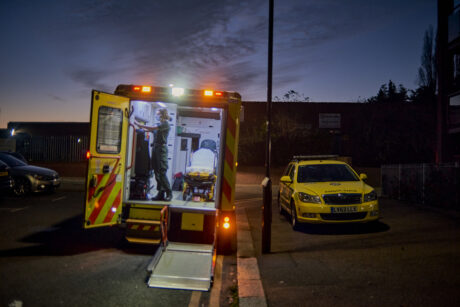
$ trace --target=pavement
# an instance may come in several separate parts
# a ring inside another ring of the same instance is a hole
[[[267,303],[260,275],[259,268],[252,238],[250,226],[246,215],[246,211],[244,207],[236,209],[237,235],[237,271],[239,306],[253,306],[258,307],[267,306]]]

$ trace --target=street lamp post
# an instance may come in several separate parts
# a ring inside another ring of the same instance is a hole
[[[266,114],[267,118],[266,127],[266,144],[265,165],[266,171],[264,180],[262,184],[263,188],[263,212],[262,235],[262,253],[269,253],[271,248],[271,234],[272,212],[272,185],[270,175],[271,147],[271,119],[272,97],[272,75],[273,53],[273,18],[274,0],[269,0],[269,26],[268,49],[268,65],[267,88],[267,95]]]

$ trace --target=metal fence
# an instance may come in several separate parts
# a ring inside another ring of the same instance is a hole
[[[89,147],[89,140],[88,136],[34,136],[24,141],[22,148],[19,150],[27,160],[31,161],[74,162],[84,161],[86,152]]]
[[[457,161],[456,163],[440,164],[410,164],[388,165],[383,165],[381,169],[382,195],[401,200],[438,207],[454,209],[460,210],[460,165]]]

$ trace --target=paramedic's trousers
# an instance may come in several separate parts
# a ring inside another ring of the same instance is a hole
[[[167,157],[168,153],[166,144],[155,144],[153,150],[152,163],[153,161],[153,169],[155,174],[155,178],[157,182],[157,191],[163,191],[167,192],[171,191],[170,183],[167,178],[166,174],[168,167],[168,162]]]

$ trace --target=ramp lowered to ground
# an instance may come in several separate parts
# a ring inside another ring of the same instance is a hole
[[[211,288],[213,272],[212,273],[215,250],[213,244],[202,244],[180,243],[168,242],[165,248],[161,247],[158,249],[151,263],[149,264],[148,269],[151,273],[148,283],[148,287],[153,287],[190,290],[207,291]]]

